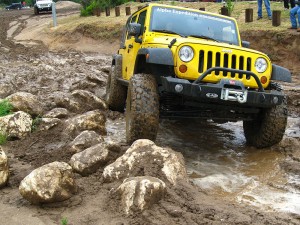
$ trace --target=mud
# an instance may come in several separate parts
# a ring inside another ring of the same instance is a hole
[[[61,203],[33,206],[21,197],[18,191],[19,182],[34,169],[44,164],[55,161],[63,161],[68,162],[71,156],[65,147],[73,140],[63,133],[64,127],[60,125],[47,131],[34,132],[26,139],[7,142],[3,147],[9,158],[10,170],[10,179],[7,187],[0,189],[0,206],[1,224],[60,224],[62,218],[67,218],[70,224],[225,224],[300,224],[300,186],[299,169],[300,165],[299,142],[300,133],[299,124],[299,79],[300,69],[285,56],[292,54],[283,45],[277,44],[276,49],[283,52],[284,57],[278,56],[276,63],[280,65],[289,65],[293,73],[294,83],[284,86],[288,97],[290,110],[287,129],[283,142],[269,149],[258,150],[246,146],[241,123],[227,123],[219,125],[209,121],[161,121],[157,144],[161,146],[168,146],[184,155],[191,183],[180,183],[174,187],[168,188],[166,196],[152,208],[136,215],[125,216],[119,207],[119,200],[110,194],[110,190],[117,187],[115,182],[111,184],[103,183],[101,178],[102,170],[88,177],[75,176],[79,188],[78,193],[70,199]],[[31,10],[5,12],[0,11],[1,24],[0,29],[0,99],[18,91],[25,91],[36,95],[42,103],[45,112],[59,106],[56,99],[78,89],[88,90],[100,97],[104,96],[107,74],[111,58],[110,54],[116,49],[115,45],[107,46],[100,52],[92,52],[88,43],[79,51],[69,46],[67,50],[61,51],[62,42],[58,50],[51,49],[38,38],[30,38],[26,41],[20,41],[24,30],[24,37],[28,34],[26,30],[32,21],[45,19],[43,23],[49,24],[49,15],[34,16]],[[124,152],[128,147],[125,143],[125,123],[123,114],[107,111],[107,135],[104,140],[114,140],[120,143]],[[79,11],[61,9],[57,16],[65,16]],[[251,35],[252,42],[260,43],[262,36]],[[95,75],[101,78],[99,82],[90,78]],[[70,116],[79,113],[69,108]],[[262,46],[257,46],[263,51]]]

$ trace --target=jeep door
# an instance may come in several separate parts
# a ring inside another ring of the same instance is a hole
[[[119,52],[123,55],[122,62],[122,74],[124,79],[129,80],[131,76],[132,76],[134,72],[135,64],[137,53],[140,47],[141,43],[137,43],[136,41],[136,37],[132,36],[129,36],[128,31],[128,26],[127,28],[127,37],[126,37],[123,49]],[[141,24],[141,30],[140,34],[138,38],[142,38],[145,28],[145,22],[147,11],[145,8],[144,10],[140,11],[135,14],[133,14],[132,18],[129,23],[133,23],[135,22]]]

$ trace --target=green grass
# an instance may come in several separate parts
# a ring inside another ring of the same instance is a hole
[[[7,141],[7,135],[0,133],[0,145],[2,145],[6,143]]]
[[[68,219],[65,217],[61,219],[61,225],[67,225],[68,223]]]
[[[37,130],[37,128],[41,122],[42,121],[42,117],[41,116],[37,116],[37,117],[33,119],[31,129],[32,133],[33,132]]]
[[[3,100],[1,101],[0,102],[0,117],[1,117],[11,114],[12,112],[13,107],[11,103],[7,100]]]

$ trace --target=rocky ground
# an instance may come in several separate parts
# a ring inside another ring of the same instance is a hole
[[[116,167],[111,168],[106,166],[122,156],[120,162],[127,162],[128,152],[124,155],[125,151],[131,147],[123,143],[124,138],[112,137],[111,132],[104,130],[104,121],[122,120],[125,115],[107,110],[102,100],[104,95],[106,82],[111,56],[116,46],[111,46],[111,51],[93,53],[73,50],[61,51],[50,50],[43,42],[34,40],[20,43],[16,43],[14,37],[22,35],[22,31],[33,21],[49,17],[49,15],[34,16],[31,10],[18,12],[0,12],[1,25],[0,29],[0,98],[5,98],[19,92],[31,93],[37,100],[32,107],[26,108],[32,117],[36,127],[26,138],[7,142],[2,148],[8,157],[10,178],[6,186],[0,189],[0,206],[1,224],[60,224],[63,218],[67,218],[69,224],[229,224],[300,224],[299,214],[294,214],[275,212],[266,212],[261,209],[216,197],[194,185],[188,178],[183,168],[178,165],[175,179],[171,178],[167,175],[159,172],[161,165],[151,163],[151,158],[141,159],[140,164],[134,164],[136,169],[128,172],[133,176],[150,176],[159,178],[163,183],[153,181],[153,188],[157,183],[164,191],[153,199],[161,199],[142,212],[135,208],[130,214],[122,203],[124,199],[116,190],[126,190],[126,187],[120,188],[121,180],[107,177]],[[102,152],[108,149],[107,157],[92,171],[82,171],[74,174],[72,182],[76,183],[76,188],[72,192],[72,197],[61,202],[34,204],[23,198],[19,191],[20,182],[33,170],[54,161],[70,163],[77,151],[99,145]],[[295,82],[284,86],[289,96],[290,115],[297,118],[299,114],[299,82],[298,78],[300,71],[298,66],[289,62],[287,50],[278,45],[275,50],[265,49],[277,55],[276,51],[284,52],[283,57],[276,59],[278,63],[290,65]],[[283,171],[295,174],[299,174],[300,157],[299,152],[299,137],[285,136],[282,143],[274,148],[287,157],[281,166]],[[85,130],[94,130],[97,138],[92,138],[89,143],[74,145],[74,139]],[[103,126],[75,124],[83,117],[92,112],[94,116],[92,119]],[[183,156],[166,148],[161,149],[150,144],[155,151],[166,151],[184,165]],[[75,12],[71,10],[61,9],[58,15],[64,15]],[[299,132],[299,121],[294,125],[295,133]],[[50,123],[40,118],[56,119]],[[163,157],[157,156],[160,161],[165,162]],[[244,35],[253,38],[253,33]],[[149,143],[141,148],[148,149]],[[110,147],[112,139],[114,147]],[[19,24],[13,30],[14,24]],[[99,123],[99,117],[104,118]],[[294,189],[300,189],[295,184]],[[73,128],[74,123],[78,129]],[[298,40],[296,35],[293,40]],[[135,201],[135,206],[140,205]]]

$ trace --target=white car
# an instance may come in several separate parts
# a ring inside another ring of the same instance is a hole
[[[52,11],[52,2],[53,4],[52,0],[36,0],[36,3],[34,5],[34,14],[36,15],[43,11],[50,12]]]

